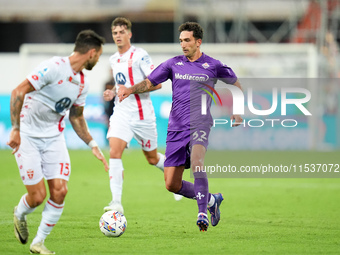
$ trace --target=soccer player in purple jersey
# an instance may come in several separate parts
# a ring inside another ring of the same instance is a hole
[[[203,37],[203,29],[198,23],[192,22],[186,22],[179,27],[180,36],[179,39],[184,55],[174,57],[164,62],[160,65],[143,81],[131,87],[127,88],[121,84],[118,93],[119,100],[122,101],[131,94],[143,93],[151,87],[164,82],[169,79],[172,81],[172,107],[169,118],[165,157],[164,172],[166,187],[171,192],[182,195],[188,198],[197,200],[198,208],[198,214],[197,225],[201,231],[206,231],[209,225],[209,221],[207,215],[207,209],[211,213],[211,226],[216,226],[220,219],[220,212],[219,207],[224,198],[221,193],[213,194],[209,193],[207,173],[203,171],[204,159],[208,144],[208,138],[212,122],[210,111],[211,99],[207,101],[207,115],[201,115],[201,96],[202,92],[199,88],[205,86],[213,87],[217,79],[221,80],[226,83],[234,85],[241,89],[241,85],[231,68],[201,52],[200,47]],[[185,168],[189,168],[190,164],[194,177],[194,183],[188,182],[181,179]],[[243,120],[240,115],[232,115],[231,120],[236,122],[232,126],[238,126]]]

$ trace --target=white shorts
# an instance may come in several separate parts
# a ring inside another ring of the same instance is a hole
[[[71,171],[70,159],[66,145],[64,136],[62,135],[50,138],[34,138],[21,134],[21,144],[18,151],[15,154],[16,159],[20,174],[24,185],[34,185],[40,182],[44,178],[47,180],[60,178],[68,181]]]
[[[127,144],[127,148],[129,147],[129,143],[134,137],[141,146],[143,151],[151,151],[157,149],[157,132],[156,125],[155,121],[149,120],[128,120],[117,115],[113,114],[110,118],[109,131],[108,129],[107,138],[114,137],[124,140]]]

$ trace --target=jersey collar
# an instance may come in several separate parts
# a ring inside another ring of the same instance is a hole
[[[129,52],[130,52],[136,48],[132,45],[131,45],[129,49],[125,52],[122,54],[121,54],[118,52],[120,59],[122,57]]]
[[[203,51],[201,57],[194,61],[195,62],[204,62],[205,56],[206,56],[204,52]],[[190,61],[189,60],[186,56],[182,55],[183,57],[183,61],[188,62],[192,62]]]

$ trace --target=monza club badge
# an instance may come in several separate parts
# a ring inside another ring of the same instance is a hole
[[[34,170],[30,169],[27,170],[27,175],[29,179],[32,179],[34,175]]]

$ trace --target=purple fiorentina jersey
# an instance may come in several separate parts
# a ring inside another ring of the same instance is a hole
[[[210,109],[212,98],[207,95],[207,115],[201,115],[201,95],[207,93],[204,91],[209,91],[212,95],[213,93],[209,86],[213,88],[218,79],[230,84],[234,84],[236,82],[237,78],[233,70],[222,63],[220,61],[208,56],[203,53],[201,57],[192,63],[183,55],[172,58],[159,65],[148,77],[152,84],[156,85],[170,79],[172,82],[172,89],[173,93],[172,98],[172,107],[169,118],[168,131],[184,131],[194,127],[201,126],[212,125],[212,118],[210,113]]]

